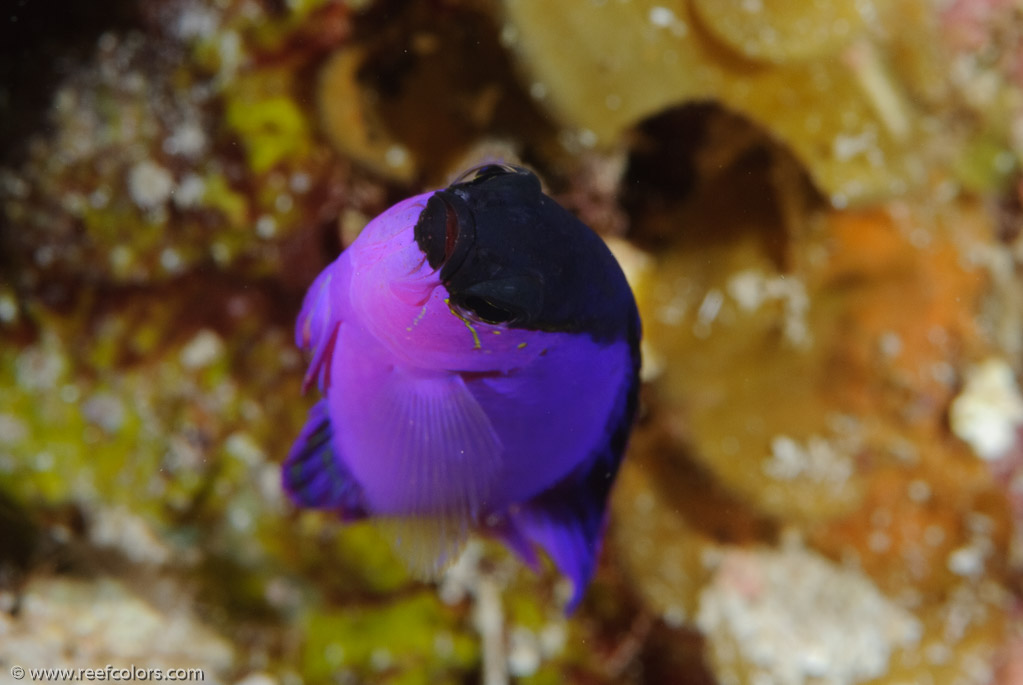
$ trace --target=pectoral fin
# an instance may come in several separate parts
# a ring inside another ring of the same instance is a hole
[[[378,420],[372,432],[366,430],[358,452],[373,458],[364,465],[366,490],[374,515],[394,541],[396,550],[419,576],[433,577],[456,557],[471,530],[490,506],[489,499],[495,490],[503,456],[503,447],[488,415],[457,374],[423,374],[394,367],[379,378],[377,390],[365,406],[364,418]]]
[[[462,515],[430,515],[426,516],[387,516],[374,519],[375,524],[389,540],[395,552],[405,563],[412,574],[421,580],[437,580],[445,569],[455,561],[467,542],[470,531],[470,522]]]
[[[503,448],[489,417],[458,374],[422,375],[395,367],[381,379],[379,390],[371,401],[370,415],[380,422],[360,447],[363,452],[372,455],[379,468],[374,471],[372,485],[367,485],[375,509],[384,514],[458,516],[472,520],[486,507],[500,468]]]

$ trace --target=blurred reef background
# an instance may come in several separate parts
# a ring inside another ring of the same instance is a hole
[[[1006,685],[1023,683],[1023,279],[1023,4],[1017,0],[421,0],[112,0],[94,3],[18,0],[0,10],[0,679],[12,667],[203,667],[207,682],[234,684],[647,683],[793,685]],[[438,586],[410,579],[376,529],[289,507],[279,488],[278,468],[313,399],[299,393],[304,364],[290,333],[305,288],[370,219],[398,199],[444,183],[465,166],[497,157],[535,167],[556,197],[609,240],[634,285],[645,323],[643,414],[613,496],[612,517],[596,580],[577,614],[563,616],[566,587],[551,569],[533,576],[496,543],[476,541]]]

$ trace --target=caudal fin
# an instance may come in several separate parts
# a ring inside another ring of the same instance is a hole
[[[577,607],[594,573],[606,522],[606,489],[594,491],[585,478],[569,478],[528,502],[511,516],[508,524],[515,533],[510,537],[505,533],[500,533],[525,562],[532,565],[535,558],[531,551],[520,542],[522,538],[543,548],[561,572],[573,582],[573,593],[566,607],[566,612],[571,612]]]

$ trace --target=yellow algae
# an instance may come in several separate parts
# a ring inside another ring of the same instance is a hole
[[[835,17],[831,31],[814,58],[777,64],[752,61],[711,36],[688,4],[668,9],[652,0],[595,4],[585,0],[571,0],[553,7],[537,0],[506,0],[503,7],[514,37],[513,47],[522,60],[542,102],[567,126],[579,131],[582,144],[614,145],[630,127],[667,108],[691,102],[714,101],[754,121],[791,149],[816,183],[838,206],[902,192],[925,177],[918,127],[922,116],[909,103],[905,85],[888,71],[886,53],[870,59],[874,47],[867,48],[867,59],[846,56],[846,42],[838,37],[847,31],[833,28],[849,25],[848,34],[852,37],[860,25],[858,3],[834,3],[819,10]],[[723,17],[731,12],[744,12],[739,2],[704,4],[702,12],[723,25],[735,25]],[[796,26],[796,2],[777,12],[776,21]]]
[[[252,170],[258,174],[266,172],[286,159],[307,154],[309,150],[309,134],[305,115],[290,96],[281,95],[255,99],[242,98],[232,99],[228,104],[225,121],[242,139]]]
[[[992,282],[979,255],[994,248],[994,224],[981,204],[968,199],[946,200],[938,208],[898,202],[858,212],[827,210],[809,203],[801,207],[763,193],[764,177],[773,172],[737,158],[703,182],[697,193],[640,215],[638,231],[670,238],[667,249],[655,251],[638,293],[646,342],[658,359],[659,373],[651,382],[653,415],[637,434],[615,498],[615,544],[647,607],[670,620],[692,621],[695,598],[707,596],[708,562],[733,549],[731,539],[698,526],[711,513],[687,503],[701,496],[682,489],[672,475],[693,479],[693,465],[739,504],[725,508],[740,520],[761,518],[800,534],[819,554],[854,565],[903,613],[908,609],[920,626],[912,641],[894,640],[877,662],[871,683],[915,681],[928,672],[980,683],[1004,629],[1005,592],[1002,585],[1011,534],[1010,512],[987,467],[948,431],[947,416],[965,361],[984,359],[993,344],[978,319]],[[751,615],[741,613],[700,623],[710,640],[710,663],[718,677],[743,679],[806,667],[782,659],[766,670],[740,638]],[[743,600],[744,585],[714,589],[725,607]],[[770,541],[770,526],[738,542]],[[782,625],[788,618],[756,615],[763,625]]]
[[[872,3],[853,0],[692,0],[692,6],[699,19],[715,37],[725,43],[728,47],[750,59],[783,63],[829,56],[865,29],[867,15],[873,12]],[[651,18],[658,16],[656,8],[651,10]]]
[[[895,459],[899,437],[910,442],[917,431],[939,431],[954,388],[940,372],[950,350],[982,350],[985,344],[973,320],[988,281],[981,270],[962,264],[959,246],[969,238],[984,240],[985,223],[976,205],[965,204],[947,212],[948,220],[924,212],[906,216],[905,210],[820,213],[800,234],[788,236],[775,207],[757,201],[756,180],[737,170],[722,175],[671,216],[685,230],[674,249],[657,257],[649,282],[656,285],[639,291],[646,341],[662,367],[655,384],[660,398],[686,424],[685,441],[698,461],[705,464],[728,487],[775,516],[814,521],[859,511],[872,466]],[[931,242],[918,248],[921,231]]]
[[[810,518],[847,511],[857,506],[861,484],[853,462],[859,433],[842,422],[838,409],[821,401],[828,384],[821,372],[826,366],[829,337],[815,327],[812,314],[785,292],[792,289],[798,301],[803,274],[778,272],[775,255],[784,254],[786,237],[769,199],[754,189],[758,181],[742,170],[720,176],[692,204],[681,209],[672,218],[688,229],[678,248],[660,256],[652,268],[646,293],[641,289],[640,305],[646,341],[662,366],[655,384],[660,398],[685,426],[686,443],[691,446],[693,458],[707,466],[727,487],[769,513]],[[752,301],[746,281],[755,274],[754,289],[769,281],[785,285],[781,297]],[[801,330],[812,334],[812,344],[797,336]],[[798,334],[794,340],[786,336],[786,330]]]
[[[340,152],[393,181],[408,182],[415,177],[432,186],[450,181],[448,174],[464,170],[452,166],[472,151],[488,156],[527,145],[531,148],[553,148],[553,126],[532,105],[518,82],[489,13],[492,8],[486,3],[454,4],[441,13],[422,3],[411,3],[392,12],[378,30],[342,46],[327,61],[320,73],[316,96],[325,133]]]
[[[215,173],[204,179],[202,200],[206,206],[220,211],[224,216],[229,226],[236,227],[243,227],[248,219],[248,202],[244,195],[231,188],[223,174]]]
[[[416,162],[410,150],[391,136],[371,103],[372,97],[358,81],[358,74],[366,55],[363,49],[353,46],[342,49],[334,54],[322,69],[318,89],[319,97],[318,101],[323,129],[331,143],[342,153],[386,177],[405,182],[410,181],[416,172]]]

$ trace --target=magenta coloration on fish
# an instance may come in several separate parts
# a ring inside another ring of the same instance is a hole
[[[606,518],[606,505],[637,407],[640,325],[634,298],[618,264],[599,236],[542,192],[537,178],[524,168],[490,164],[470,171],[448,188],[401,201],[371,222],[347,250],[318,276],[308,293],[296,327],[297,344],[313,353],[305,384],[316,383],[323,394],[282,468],[285,489],[298,505],[335,511],[345,520],[372,518],[394,526],[398,548],[418,570],[442,569],[473,529],[498,536],[535,569],[538,545],[574,583],[570,609],[577,605],[593,573]]]

